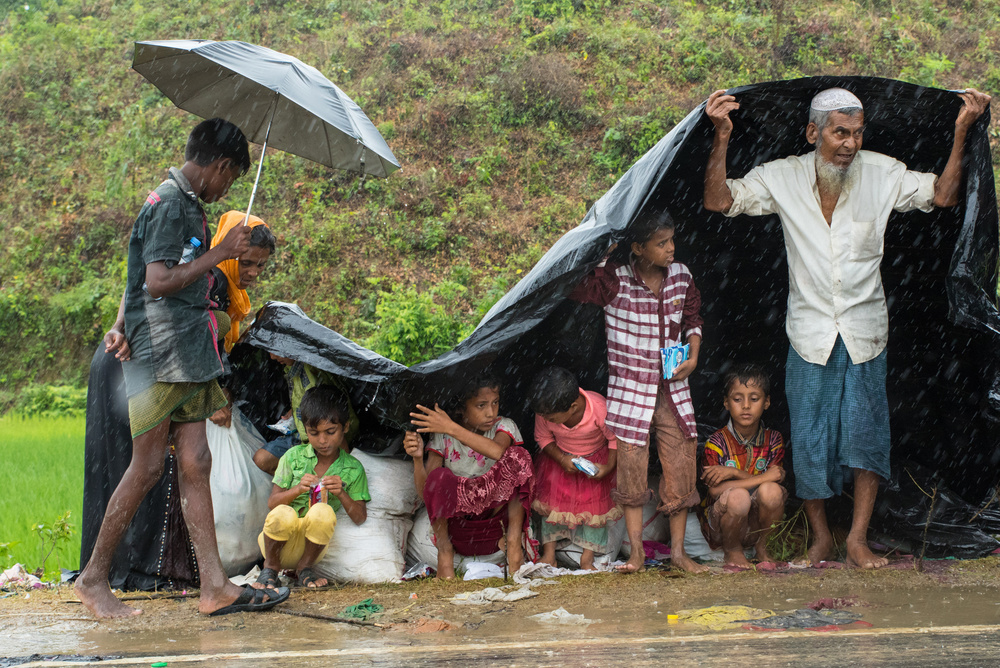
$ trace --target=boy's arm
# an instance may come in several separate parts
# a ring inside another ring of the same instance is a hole
[[[618,279],[614,272],[614,267],[603,265],[598,267],[584,278],[569,295],[568,299],[577,302],[595,304],[603,308],[611,302],[617,294],[618,284]]]
[[[772,466],[763,473],[754,477],[744,471],[740,471],[747,476],[725,481],[718,485],[709,487],[709,494],[714,498],[718,498],[725,490],[733,488],[740,488],[750,490],[756,489],[760,485],[767,482],[775,482],[779,483],[785,478],[785,473],[783,468],[779,466]]]
[[[702,331],[703,319],[700,314],[701,299],[700,292],[692,279],[686,291],[681,326],[681,330],[686,338],[686,342],[689,346],[689,358],[677,366],[670,380],[675,381],[680,381],[691,375],[697,367],[702,339]]]
[[[292,501],[300,495],[309,493],[310,489],[315,485],[316,476],[303,476],[302,481],[298,484],[287,489],[273,483],[271,495],[268,500],[268,507],[271,510],[281,505],[291,505]],[[315,481],[310,486],[306,479],[310,477]]]
[[[604,478],[612,472],[616,468],[617,458],[617,449],[610,449],[607,463],[598,466],[598,473],[591,478],[597,480]]]
[[[250,226],[238,226],[231,229],[221,242],[190,262],[167,267],[165,261],[153,262],[146,265],[146,288],[151,297],[156,299],[173,294],[194,283],[206,274],[212,267],[225,260],[238,258],[249,250]]]

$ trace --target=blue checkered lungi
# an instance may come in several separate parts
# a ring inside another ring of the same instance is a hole
[[[842,340],[839,336],[825,365],[807,363],[790,345],[786,365],[786,391],[791,423],[791,443],[797,497],[805,500],[822,499],[841,494],[845,480],[851,480],[853,468],[872,471],[886,479],[889,475],[890,447],[889,415],[886,391],[886,350],[882,351],[876,358],[860,364],[853,363]]]

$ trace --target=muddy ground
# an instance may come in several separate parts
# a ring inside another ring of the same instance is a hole
[[[930,561],[918,573],[910,560],[895,560],[890,568],[870,573],[838,568],[729,573],[717,568],[707,575],[692,576],[672,571],[652,570],[635,575],[605,574],[561,577],[551,584],[536,587],[539,596],[521,601],[473,606],[458,606],[448,600],[456,594],[504,584],[501,579],[442,582],[429,580],[371,586],[353,585],[316,592],[298,589],[280,611],[336,617],[347,607],[369,597],[386,609],[372,621],[380,626],[356,626],[274,612],[209,618],[198,615],[195,597],[133,601],[145,614],[129,619],[96,622],[74,599],[71,587],[23,592],[0,600],[0,658],[0,666],[22,662],[30,655],[77,655],[119,657],[224,652],[273,651],[292,646],[300,649],[389,648],[422,643],[478,644],[521,639],[534,642],[553,637],[619,637],[624,633],[657,638],[665,634],[712,634],[712,630],[667,619],[679,610],[719,605],[742,605],[779,611],[799,609],[820,598],[855,598],[853,608],[874,630],[1000,625],[1000,557],[969,561]],[[527,617],[561,607],[592,622],[586,625],[548,626]]]

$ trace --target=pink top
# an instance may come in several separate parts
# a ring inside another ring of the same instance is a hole
[[[573,427],[551,423],[538,414],[535,418],[535,439],[540,449],[554,442],[560,450],[575,456],[584,456],[592,454],[606,445],[611,449],[616,449],[616,436],[606,425],[605,420],[607,413],[606,400],[601,394],[580,389],[587,406],[580,422]]]

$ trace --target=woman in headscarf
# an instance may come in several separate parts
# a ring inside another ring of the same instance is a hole
[[[275,248],[275,237],[263,220],[251,214],[246,223],[251,228],[250,248],[241,258],[225,260],[211,270],[209,296],[218,325],[219,338],[228,354],[240,337],[241,323],[252,310],[247,290],[259,277]],[[216,233],[212,239],[211,246],[215,246],[223,240],[230,229],[242,225],[247,216],[242,211],[229,211],[221,217]],[[210,419],[218,425],[228,427],[231,423],[231,407],[227,406],[214,414]]]

